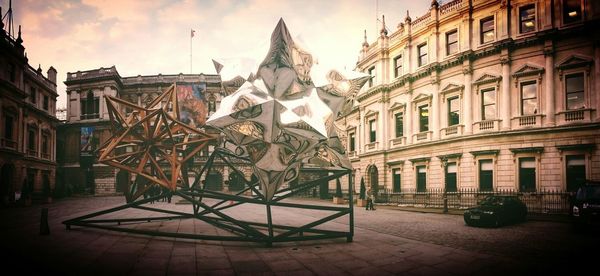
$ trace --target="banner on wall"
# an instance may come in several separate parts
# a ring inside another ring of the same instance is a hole
[[[177,84],[177,95],[180,117],[181,121],[193,127],[198,127],[204,125],[206,121],[208,112],[205,95],[206,89],[206,83],[200,83],[196,84]]]
[[[94,127],[81,127],[80,144],[80,156],[92,156],[95,149],[94,140]]]

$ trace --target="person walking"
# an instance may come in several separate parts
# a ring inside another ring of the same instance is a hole
[[[374,205],[374,193],[373,193],[371,188],[369,188],[367,192],[367,199],[366,210],[375,210]]]

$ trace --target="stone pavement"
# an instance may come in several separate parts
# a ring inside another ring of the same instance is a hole
[[[400,211],[387,210],[367,211],[361,208],[355,208],[357,223],[353,242],[348,243],[343,239],[277,244],[270,248],[254,243],[202,241],[135,235],[87,228],[75,227],[69,231],[60,223],[64,220],[124,203],[123,197],[97,197],[93,198],[75,198],[57,201],[53,204],[0,210],[0,258],[2,267],[9,268],[19,274],[104,275],[322,275],[482,275],[527,274],[572,269],[547,263],[533,263],[516,257],[478,250],[465,249],[458,246],[448,246],[395,235],[395,230],[378,231],[380,225],[389,224]],[[208,227],[193,220],[178,220],[136,225],[132,227],[148,227],[160,230],[221,234],[220,230]],[[283,223],[296,224],[312,220],[320,215],[320,211],[276,210],[273,215]],[[50,235],[44,236],[39,235],[40,210],[43,206],[49,208]],[[250,205],[233,213],[249,217],[260,217],[264,212],[257,207]],[[347,229],[347,216],[330,223],[334,229]],[[183,210],[192,206],[160,203],[154,205]],[[135,216],[144,215],[138,210],[126,210],[121,215]]]

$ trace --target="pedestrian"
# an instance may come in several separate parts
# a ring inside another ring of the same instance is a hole
[[[367,192],[367,199],[366,210],[375,210],[374,205],[374,194],[371,189],[370,187]]]

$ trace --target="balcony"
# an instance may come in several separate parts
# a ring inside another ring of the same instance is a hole
[[[406,145],[406,137],[404,136],[400,137],[399,137],[389,140],[390,146],[390,148],[398,147],[401,146]]]
[[[377,146],[378,142],[371,142],[373,143],[369,143],[365,145],[365,150],[366,152],[373,151],[377,149]]]
[[[485,120],[474,123],[474,132],[477,133],[483,132],[498,131],[499,129],[499,120]]]
[[[50,154],[48,153],[43,153],[42,151],[41,156],[41,158],[47,160],[51,159],[50,158]]]
[[[443,137],[463,135],[464,125],[454,125],[446,128],[441,129],[441,133],[443,134]]]
[[[518,128],[520,128],[541,127],[541,117],[544,115],[538,114],[534,115],[530,115],[515,117],[512,118],[512,123],[513,127]]]
[[[413,135],[413,141],[419,142],[430,141],[432,138],[432,131],[424,131],[414,134]]]
[[[27,149],[27,156],[37,157],[38,156],[38,152],[35,150],[31,149]]]
[[[348,151],[348,157],[351,158],[356,158],[358,157],[358,153],[355,151]]]
[[[591,113],[594,109],[578,109],[576,110],[569,110],[563,111],[558,113],[559,117],[558,116],[559,124],[585,123],[587,123],[591,121]]]
[[[6,138],[0,138],[0,145],[2,148],[17,149],[17,142],[12,140],[10,140]]]

